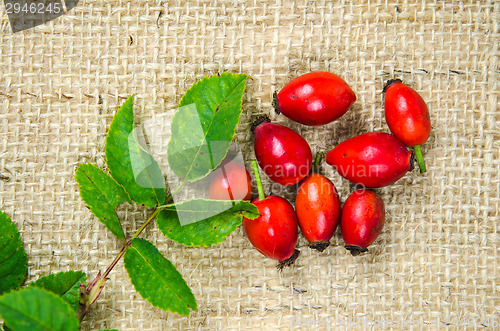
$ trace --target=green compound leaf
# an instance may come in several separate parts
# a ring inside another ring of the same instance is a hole
[[[259,217],[259,212],[256,206],[247,201],[242,201],[241,202],[212,200],[196,199],[183,202],[163,209],[159,214],[157,218],[157,225],[165,236],[178,243],[186,246],[207,247],[223,242],[227,236],[231,234],[242,223],[243,217],[254,219]],[[189,221],[197,221],[190,224]]]
[[[18,230],[15,225],[6,214],[0,211],[0,295],[13,289],[17,289],[23,282],[27,273],[27,259]]]
[[[191,87],[182,98],[177,112],[172,119],[171,130],[172,136],[168,144],[167,158],[172,171],[181,178],[191,182],[198,180],[204,177],[219,165],[226,155],[237,126],[242,109],[242,98],[246,83],[247,75],[224,73],[223,74],[206,77]]]
[[[125,238],[119,219],[115,211],[118,206],[125,202],[130,202],[130,198],[122,187],[111,177],[94,165],[90,164],[80,164],[76,171],[75,178],[79,185],[81,198],[86,203],[90,210],[99,220],[103,224],[118,238],[124,240]]]
[[[113,118],[106,140],[105,153],[108,167],[112,177],[126,190],[133,201],[148,207],[154,207],[163,202],[165,198],[165,188],[164,179],[160,168],[158,164],[152,156],[141,144],[138,137],[138,130],[134,130],[133,95],[126,100]]]
[[[160,253],[155,246],[145,239],[137,238],[132,240],[132,244],[125,254],[124,259],[125,267],[135,288],[141,295],[144,298],[154,306],[166,311],[174,312],[185,316],[189,315],[190,308],[196,311],[197,307],[195,297],[180,274],[171,262]]]
[[[69,304],[76,313],[79,308],[79,298],[80,284],[85,283],[86,279],[85,273],[81,271],[75,271],[71,270],[66,272],[60,272],[56,274],[52,274],[40,278],[29,285],[48,290],[59,296]]]
[[[78,327],[79,323],[74,312],[67,302],[51,292],[35,287],[29,287],[16,291],[10,292],[0,297],[0,316],[8,327],[12,330],[49,331],[78,331]]]

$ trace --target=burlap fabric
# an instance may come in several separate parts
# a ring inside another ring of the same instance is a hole
[[[86,329],[154,330],[212,328],[246,329],[307,327],[369,329],[376,327],[427,329],[450,327],[493,328],[500,326],[499,269],[500,138],[499,41],[500,3],[493,1],[398,1],[375,0],[359,2],[287,1],[81,1],[69,14],[33,29],[12,34],[3,7],[0,42],[0,174],[0,208],[13,218],[21,232],[29,258],[29,282],[54,271],[81,269],[92,277],[105,268],[122,246],[90,213],[81,200],[73,172],[77,164],[91,161],[104,169],[104,138],[114,113],[127,96],[136,93],[136,112],[139,122],[164,112],[173,112],[185,90],[201,77],[220,72],[242,72],[251,76],[244,98],[244,109],[236,139],[249,160],[253,154],[250,120],[263,113],[303,134],[314,150],[329,150],[341,141],[361,133],[376,130],[389,132],[383,116],[382,86],[387,79],[399,77],[419,91],[430,106],[433,133],[423,149],[429,173],[411,172],[394,185],[378,190],[386,204],[387,220],[382,234],[366,255],[354,258],[345,251],[339,232],[334,236],[331,247],[321,254],[307,248],[303,237],[298,241],[302,254],[294,266],[278,274],[275,262],[260,255],[248,242],[241,227],[223,244],[207,249],[182,247],[166,239],[154,225],[144,233],[179,269],[196,296],[199,309],[187,318],[155,309],[135,292],[120,261],[103,294],[81,327]],[[323,69],[343,76],[357,94],[357,102],[343,118],[324,127],[304,127],[272,112],[272,93],[298,74]],[[125,229],[129,234],[141,224],[149,211],[129,206],[121,209]],[[326,166],[325,173],[334,181],[344,202],[352,187]],[[284,190],[264,177],[266,192],[283,194],[293,202],[293,189]]]

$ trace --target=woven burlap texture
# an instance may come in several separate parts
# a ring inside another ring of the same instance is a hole
[[[302,236],[298,241],[302,254],[294,266],[278,273],[274,261],[263,257],[249,244],[241,227],[222,244],[211,248],[186,248],[166,239],[154,224],[142,234],[175,264],[197,297],[198,311],[183,317],[156,309],[140,297],[131,284],[121,261],[114,270],[104,291],[83,324],[82,329],[156,330],[210,328],[285,328],[302,327],[369,329],[379,326],[400,329],[435,329],[459,324],[479,329],[500,324],[499,157],[500,144],[499,79],[500,3],[493,1],[398,1],[386,0],[325,2],[321,1],[82,1],[69,13],[43,25],[12,35],[5,9],[1,8],[0,71],[0,207],[19,227],[29,259],[29,281],[60,270],[81,269],[93,278],[99,270],[104,270],[122,246],[82,203],[73,173],[77,164],[90,161],[105,170],[104,142],[113,115],[127,96],[136,93],[135,112],[139,123],[164,112],[174,112],[182,94],[199,78],[221,72],[241,72],[251,76],[244,97],[243,112],[236,137],[247,159],[254,158],[250,122],[261,113],[302,133],[314,151],[327,151],[343,140],[364,132],[389,130],[384,120],[382,87],[387,79],[400,78],[420,92],[429,105],[433,133],[423,149],[429,173],[412,172],[391,186],[377,190],[385,202],[387,217],[384,230],[366,255],[353,257],[346,252],[338,230],[329,248],[322,253],[310,250]],[[272,112],[272,94],[295,76],[318,69],[341,75],[357,94],[357,101],[343,118],[322,127],[305,127]],[[130,235],[151,212],[135,205],[121,208],[125,231]],[[353,188],[327,165],[323,172],[335,182],[343,202]],[[284,189],[264,178],[266,192],[282,194],[293,202],[294,188]]]

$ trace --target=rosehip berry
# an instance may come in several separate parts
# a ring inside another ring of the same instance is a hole
[[[328,72],[311,72],[298,77],[289,82],[279,93],[275,94],[274,104],[276,111],[282,113],[289,118],[297,122],[307,125],[315,126],[329,123],[339,118],[344,115],[356,99],[356,95],[345,81],[336,75]]]
[[[339,197],[336,189],[333,183],[327,178],[317,172],[313,168],[313,172],[301,181],[296,197],[295,207],[300,228],[305,237],[310,243],[309,247],[313,248],[321,252],[329,245],[329,241],[332,237],[340,221],[341,209]],[[316,157],[315,168],[319,170],[319,163],[324,153],[318,153]]]
[[[376,188],[390,185],[405,175],[413,166],[413,153],[407,150],[404,144],[395,137],[389,134],[381,132],[369,132],[347,140],[338,145],[328,153],[326,159],[327,163],[333,166],[339,173],[343,177],[354,183],[358,184],[371,188]]]
[[[367,251],[367,247],[372,244],[381,232],[385,221],[385,213],[384,204],[381,198],[374,192],[367,190],[357,190],[348,197],[343,206],[340,225],[342,234],[346,247],[351,253],[354,256]]]
[[[298,232],[297,217],[292,205],[284,198],[277,196],[271,196],[265,197],[262,186],[256,161],[252,161],[252,165],[255,174],[259,195],[260,197],[251,202],[257,207],[261,216],[255,219],[244,218],[243,223],[244,229],[247,236],[254,247],[264,255],[271,258],[280,261],[277,268],[281,269],[285,266],[291,265],[299,255],[299,251],[295,249]]]
[[[270,123],[270,120],[266,117],[261,117],[255,122],[253,131],[255,136],[254,149],[255,147],[255,154],[260,166],[271,180],[283,185],[294,185],[304,178],[309,172],[312,166],[312,154],[309,146],[305,139],[294,131],[282,125]]]
[[[393,80],[389,80],[384,88],[385,96],[385,113],[386,121],[392,133],[408,147],[414,147],[416,156],[421,172],[425,172],[426,170],[420,147],[420,145],[426,142],[430,135],[431,127],[429,112],[426,103],[418,93],[407,85],[403,84],[401,80],[397,79]]]
[[[211,175],[211,183],[209,187],[209,198],[216,200],[250,200],[252,197],[252,185],[250,176],[245,167],[236,161],[232,160],[230,161],[224,161]]]

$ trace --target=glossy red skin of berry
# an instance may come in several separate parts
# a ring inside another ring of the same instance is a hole
[[[252,184],[250,175],[244,166],[235,161],[231,161],[227,162],[224,162],[214,171],[209,188],[209,198],[216,200],[251,200],[252,196]]]
[[[264,122],[254,129],[255,139],[254,145],[256,158],[260,166],[271,180],[283,185],[294,185],[307,176],[312,166],[312,155],[311,150],[306,140],[293,130],[281,125],[268,122]]]
[[[429,137],[431,130],[431,126],[430,117],[427,105],[420,95],[414,90],[400,81],[396,80],[388,83],[385,89],[385,97],[384,101],[385,105],[385,113],[386,121],[392,133],[407,146],[411,147],[425,143]]]
[[[243,225],[247,236],[254,247],[264,255],[271,258],[279,261],[283,261],[289,258],[294,254],[297,241],[298,230],[297,217],[292,205],[286,199],[276,196],[269,196],[262,200],[256,199],[252,202],[258,209],[261,216],[255,219],[250,219],[244,218]]]
[[[412,152],[408,150],[402,142],[395,137],[389,134],[381,132],[369,132],[347,140],[338,145],[328,153],[326,159],[327,163],[333,166],[339,173],[343,177],[354,183],[362,185],[369,188],[376,188],[386,186],[395,182],[406,174],[412,167],[413,161]]]
[[[372,244],[382,231],[385,221],[385,210],[383,201],[377,194],[369,190],[357,190],[348,197],[343,206],[340,225],[342,234],[346,247],[350,246],[356,248],[350,252],[358,251],[358,253],[366,250],[367,247]]]
[[[327,72],[311,72],[298,77],[289,82],[277,95],[277,104],[279,111],[289,118],[297,122],[307,125],[314,126],[327,124],[339,118],[346,113],[349,108],[356,100],[356,95],[345,81],[337,75]]]
[[[340,221],[341,210],[341,206],[337,190],[332,182],[323,175],[313,172],[301,182],[297,192],[295,206],[300,228],[306,239],[312,244],[321,242],[326,243],[331,239]]]

